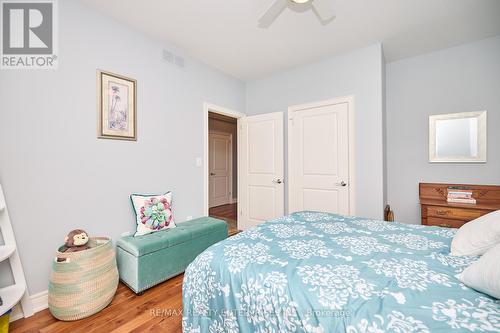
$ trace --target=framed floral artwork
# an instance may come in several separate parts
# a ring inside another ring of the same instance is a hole
[[[136,102],[136,80],[123,76],[108,72],[97,70],[98,99],[98,138],[107,139],[132,140],[137,140],[137,126],[136,121],[137,117]]]

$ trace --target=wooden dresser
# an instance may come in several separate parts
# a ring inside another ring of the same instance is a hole
[[[447,184],[425,183],[419,183],[419,195],[420,199],[422,224],[425,225],[458,228],[468,222],[481,216],[496,210],[500,210],[500,186],[482,185]],[[448,187],[456,187],[473,192],[473,197],[478,202],[475,204],[447,203]]]

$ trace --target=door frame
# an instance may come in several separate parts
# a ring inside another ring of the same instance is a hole
[[[292,142],[292,125],[294,112],[337,104],[348,103],[348,118],[349,126],[348,130],[349,134],[348,138],[349,162],[349,177],[348,181],[349,187],[349,215],[356,215],[355,188],[356,188],[355,177],[355,137],[354,132],[355,128],[354,123],[354,95],[350,95],[341,97],[315,102],[297,105],[288,107],[287,141],[287,153],[288,151],[287,162],[288,188],[288,198],[287,206],[290,207],[290,202],[292,194],[293,185],[293,179],[291,171],[293,163],[292,158],[293,157],[292,153],[293,149]]]
[[[229,143],[230,147],[229,152],[229,157],[228,178],[229,176],[228,183],[228,187],[231,194],[230,195],[229,200],[229,204],[232,204],[236,202],[233,197],[234,193],[233,192],[233,143],[233,137],[232,133],[228,133],[220,131],[214,130],[210,130],[209,128],[209,138],[211,134],[219,135],[229,137]],[[209,159],[207,161],[208,167],[209,173],[210,171]],[[210,181],[210,174],[208,177]],[[210,146],[209,148],[209,154],[210,152]],[[210,204],[209,207],[210,209]]]
[[[203,145],[204,149],[203,156],[203,191],[204,195],[203,204],[204,205],[203,212],[204,217],[209,215],[209,167],[208,163],[209,145],[209,112],[220,114],[238,119],[246,117],[247,116],[243,113],[213,104],[204,101],[203,108]],[[237,125],[237,175],[237,191],[239,194],[240,184],[240,153],[240,127]],[[239,216],[239,211],[237,215]]]

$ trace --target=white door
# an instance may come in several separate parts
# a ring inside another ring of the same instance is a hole
[[[350,214],[349,139],[349,102],[312,107],[289,112],[289,191],[289,212],[308,210],[344,214]]]
[[[231,193],[231,180],[232,174],[231,170],[232,166],[232,150],[231,135],[223,133],[209,133],[209,208],[230,203]]]
[[[244,230],[271,219],[282,216],[284,212],[284,191],[283,176],[284,172],[283,123],[283,112],[273,113],[247,117],[237,120],[241,133],[239,150],[240,154],[239,165],[239,176],[240,180],[239,193],[240,216],[239,227]]]

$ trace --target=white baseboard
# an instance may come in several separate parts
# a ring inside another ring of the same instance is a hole
[[[29,296],[31,301],[33,306],[34,313],[41,311],[48,308],[48,290]],[[20,319],[24,317],[21,307],[18,303],[13,309],[13,310],[10,316],[10,322]]]

